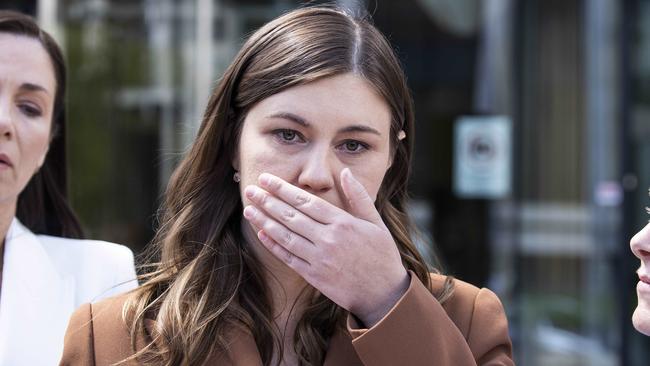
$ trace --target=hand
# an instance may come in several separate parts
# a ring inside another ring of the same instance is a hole
[[[258,229],[258,238],[266,248],[323,294],[339,305],[357,316],[368,327],[372,327],[391,309],[408,288],[409,276],[401,261],[400,255],[390,232],[385,225],[366,190],[353,176],[347,167],[340,173],[341,185],[350,207],[349,213],[320,198],[267,173],[260,175],[259,186],[247,186],[244,193],[253,204],[244,208],[244,217]]]

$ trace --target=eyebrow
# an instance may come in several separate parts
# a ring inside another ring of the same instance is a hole
[[[49,94],[48,90],[45,88],[37,84],[29,83],[24,83],[20,86],[20,90],[21,89],[29,91],[38,91],[43,92],[47,94]]]
[[[311,125],[306,119],[293,113],[287,112],[279,112],[267,116],[267,118],[276,118],[285,119],[296,123],[304,127],[310,127]],[[341,129],[337,132],[339,133],[362,132],[375,134],[381,137],[381,133],[377,130],[371,127],[363,125],[351,125],[353,126],[348,126]]]
[[[299,124],[304,127],[310,127],[310,123],[308,122],[303,118],[295,114],[287,112],[279,112],[267,116],[267,118],[274,118],[285,119],[296,123]]]

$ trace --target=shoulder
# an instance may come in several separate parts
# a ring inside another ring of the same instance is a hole
[[[87,305],[89,306],[93,324],[93,334],[103,340],[117,340],[128,339],[128,327],[123,316],[123,308],[129,296],[128,294],[124,294],[115,296]]]
[[[107,365],[119,362],[133,354],[129,329],[123,317],[123,307],[129,295],[120,295],[105,299],[96,303],[86,303],[79,307],[71,316],[65,336],[63,356],[60,365]]]
[[[505,313],[500,302],[494,293],[487,289],[480,289],[462,281],[435,274],[431,274],[431,288],[427,288],[411,271],[411,283],[406,292],[383,319],[370,329],[362,329],[349,315],[347,326],[354,348],[365,364],[452,365],[476,364],[481,365],[512,365],[511,346]],[[437,298],[449,281],[453,286],[453,292],[442,304]]]
[[[103,241],[91,240],[82,240],[40,235],[37,238],[60,274],[74,278],[75,288],[75,304],[80,304],[111,296],[135,288],[137,284],[133,253],[128,247]]]
[[[105,260],[115,259],[132,260],[133,256],[132,251],[126,246],[99,240],[90,240],[74,239],[43,235],[36,235],[48,253],[56,255],[62,251],[68,255],[72,253],[80,256],[101,258]]]
[[[462,333],[477,359],[489,359],[493,357],[505,360],[503,364],[509,364],[512,354],[512,346],[509,334],[508,322],[503,305],[495,293],[486,288],[479,288],[463,281],[454,279],[454,291],[447,301],[442,304],[445,311],[456,326]],[[432,279],[432,287],[435,294],[436,288],[440,289],[447,277],[433,274]]]
[[[481,326],[480,322],[475,322],[476,319],[492,319],[496,321],[500,319],[506,322],[505,312],[501,302],[495,293],[486,288],[479,288],[466,282],[456,279],[452,279],[453,291],[448,299],[442,303],[443,308],[459,329],[466,336],[469,334],[472,327]],[[443,288],[448,276],[437,274],[431,274],[432,292],[435,294],[440,292]]]
[[[134,257],[132,251],[126,246],[108,242],[95,240],[85,240],[73,239],[42,235],[36,236],[52,261],[64,272],[73,272],[70,274],[77,274],[74,272],[83,271],[84,275],[93,274],[99,274],[103,273],[107,275],[112,273],[126,271],[133,272],[134,262]]]

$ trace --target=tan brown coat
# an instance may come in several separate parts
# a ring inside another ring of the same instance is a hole
[[[506,317],[501,303],[494,293],[487,289],[480,289],[456,279],[454,294],[442,307],[421,282],[412,276],[410,288],[394,307],[380,322],[370,329],[360,329],[352,316],[348,318],[347,331],[336,332],[330,341],[324,364],[328,366],[351,366],[355,365],[390,366],[398,365],[419,366],[431,365],[450,366],[473,365],[513,365],[511,344]],[[66,333],[64,351],[61,366],[86,365],[104,366],[118,362],[133,354],[128,330],[122,318],[122,306],[126,297],[120,296],[96,303],[83,305],[73,314]],[[262,361],[251,334],[241,331],[234,334],[230,351],[226,354],[212,354],[206,365],[260,366]],[[442,287],[445,277],[432,274],[432,282],[434,291]],[[138,340],[138,344],[144,344],[143,340]]]

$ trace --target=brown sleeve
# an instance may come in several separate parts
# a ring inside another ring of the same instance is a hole
[[[64,339],[64,348],[62,358],[59,364],[61,366],[82,366],[95,365],[94,358],[93,335],[93,328],[91,304],[87,303],[79,307],[72,315],[69,322]]]
[[[509,337],[507,320],[503,306],[497,296],[491,291],[485,288],[480,290],[476,297],[469,335],[468,336],[468,343],[479,365],[514,365],[512,358],[512,345]]]
[[[474,302],[473,314],[465,313],[466,317],[475,317],[469,333],[478,338],[482,335],[487,337],[475,342],[479,348],[473,349],[473,344],[466,339],[441,305],[418,279],[412,274],[410,286],[405,294],[384,318],[371,329],[360,329],[352,316],[348,317],[348,330],[353,339],[353,345],[359,357],[365,365],[398,365],[427,366],[431,365],[450,366],[475,365],[512,365],[507,325],[502,307],[495,295],[487,290],[477,291],[478,295]],[[479,326],[496,329],[478,329]]]

